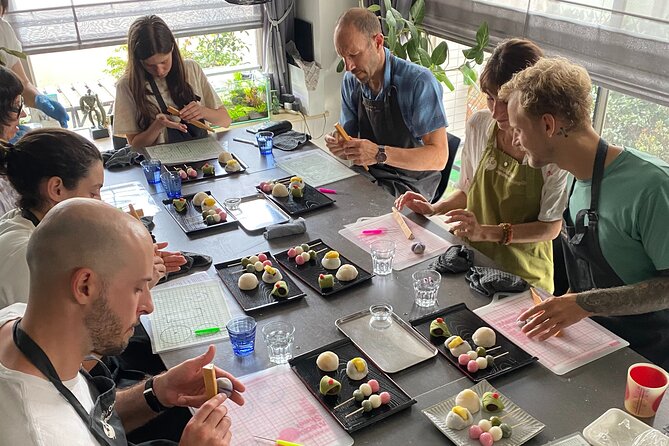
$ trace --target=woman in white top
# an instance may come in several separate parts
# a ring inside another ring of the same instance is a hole
[[[125,75],[118,81],[114,109],[114,135],[125,136],[132,147],[144,147],[162,143],[182,141],[207,136],[205,131],[185,122],[194,120],[207,121],[227,128],[231,122],[229,115],[201,68],[195,61],[182,59],[176,40],[165,22],[155,15],[141,17],[131,25],[128,35],[128,63]],[[166,112],[169,105],[180,110],[180,120],[171,116]]]
[[[25,116],[23,109],[23,86],[19,78],[10,70],[4,67],[0,66],[0,141],[9,141],[14,137],[18,130],[19,119]],[[0,173],[0,216],[12,209],[16,207],[16,203],[18,196],[16,192],[6,177]]]
[[[461,159],[462,165],[457,190],[447,198],[433,205],[422,196],[409,192],[398,198],[396,204],[398,208],[405,206],[420,214],[444,214],[454,234],[467,239],[471,245],[497,262],[502,269],[520,276],[531,284],[552,292],[554,288],[552,241],[559,233],[567,198],[566,183],[566,172],[552,165],[536,170],[525,163],[525,152],[512,144],[513,131],[508,122],[507,104],[497,98],[498,89],[516,73],[533,64],[543,56],[542,50],[529,40],[511,39],[499,44],[488,61],[480,79],[481,90],[486,93],[488,110],[475,113],[467,123],[465,141]]]

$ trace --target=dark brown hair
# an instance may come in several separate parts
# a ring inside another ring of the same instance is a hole
[[[510,80],[515,73],[521,71],[529,66],[534,65],[543,55],[543,51],[535,44],[529,40],[513,38],[503,41],[496,47],[488,61],[480,77],[480,85],[482,90],[486,93],[497,94],[500,87]]]
[[[7,11],[8,9],[8,0],[0,0],[0,17],[3,17]]]
[[[150,74],[142,66],[143,61],[157,54],[166,54],[171,52],[172,58],[172,67],[166,78],[167,85],[172,99],[177,107],[179,109],[196,99],[193,89],[187,82],[183,61],[175,38],[170,29],[162,19],[154,15],[150,15],[139,18],[130,26],[128,34],[128,61],[126,72],[130,90],[137,108],[137,121],[140,129],[146,130],[160,111],[157,107],[146,100],[146,96],[154,94],[145,86]]]
[[[0,125],[7,126],[14,119],[10,119],[9,113],[15,113],[9,109],[14,109],[14,103],[16,99],[23,91],[23,85],[20,80],[11,69],[1,66],[0,67]]]
[[[19,206],[25,209],[39,209],[43,207],[45,199],[40,195],[39,187],[42,181],[52,177],[59,177],[67,189],[74,189],[81,179],[87,176],[92,165],[97,161],[103,161],[100,152],[94,144],[83,137],[71,131],[58,128],[48,128],[35,130],[26,134],[14,145],[7,143],[0,143],[0,174],[8,176],[10,182],[20,195]]]

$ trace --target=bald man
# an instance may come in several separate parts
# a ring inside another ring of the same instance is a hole
[[[82,360],[93,352],[105,355],[117,355],[124,350],[141,315],[150,313],[153,309],[149,286],[153,276],[153,244],[150,236],[141,223],[124,213],[97,200],[74,198],[55,205],[35,230],[28,244],[27,255],[31,280],[28,304],[14,304],[0,311],[0,422],[3,444],[67,445],[84,444],[126,444],[125,433],[142,425],[154,417],[161,407],[184,406],[200,407],[184,430],[180,444],[229,445],[231,434],[224,394],[207,401],[200,368],[212,361],[215,353],[213,346],[203,355],[185,362],[145,383],[116,392],[113,381],[103,376],[92,378],[81,367]],[[231,378],[235,389],[230,399],[243,405],[243,384],[218,368],[217,375]]]
[[[430,70],[394,56],[383,46],[384,40],[378,16],[363,8],[352,8],[342,15],[336,24],[334,40],[337,53],[344,59],[346,71],[341,88],[342,102],[340,122],[348,134],[353,137],[349,142],[336,133],[326,136],[325,141],[328,148],[335,156],[352,161],[357,166],[356,170],[372,180],[396,197],[408,191],[417,192],[431,201],[440,182],[441,172],[448,160],[447,123],[442,101],[443,89]],[[364,171],[360,166],[368,166]]]

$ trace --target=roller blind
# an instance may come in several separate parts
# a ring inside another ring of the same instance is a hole
[[[242,6],[229,4],[223,0],[35,0],[10,0],[9,11],[5,17],[15,30],[25,52],[32,54],[55,51],[61,51],[117,44],[125,42],[129,26],[136,18],[149,14],[159,15],[178,36],[241,30],[262,27],[262,15],[260,6]]]
[[[564,56],[586,67],[594,81],[600,85],[661,104],[669,105],[669,2],[664,0],[488,0],[427,0],[424,24],[427,32],[452,40],[468,43],[473,41],[477,27],[485,20],[489,25],[491,47],[503,39],[511,37],[524,37],[532,40],[542,47],[547,54]]]

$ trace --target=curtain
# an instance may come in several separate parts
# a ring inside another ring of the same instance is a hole
[[[669,3],[664,0],[649,0],[642,2],[631,0],[602,0],[596,3],[603,6],[593,6],[590,0],[432,0],[426,2],[425,28],[430,33],[447,39],[469,44],[473,43],[477,27],[485,21],[489,24],[491,46],[496,45],[500,40],[511,37],[524,37],[535,41],[548,55],[561,55],[586,67],[594,81],[599,85],[647,100],[669,106],[669,11]]]
[[[265,17],[263,24],[263,38],[265,43],[263,47],[264,71],[270,75],[272,86],[279,94],[292,92],[288,71],[285,44],[289,41],[294,40],[294,0],[273,0],[264,5]]]
[[[5,18],[13,27],[26,53],[31,54],[53,51],[70,50],[125,43],[129,26],[136,19],[144,15],[153,14],[159,15],[168,25],[176,36],[183,36],[214,33],[262,27],[262,14],[260,6],[241,6],[229,4],[223,0],[45,0],[12,0]]]

